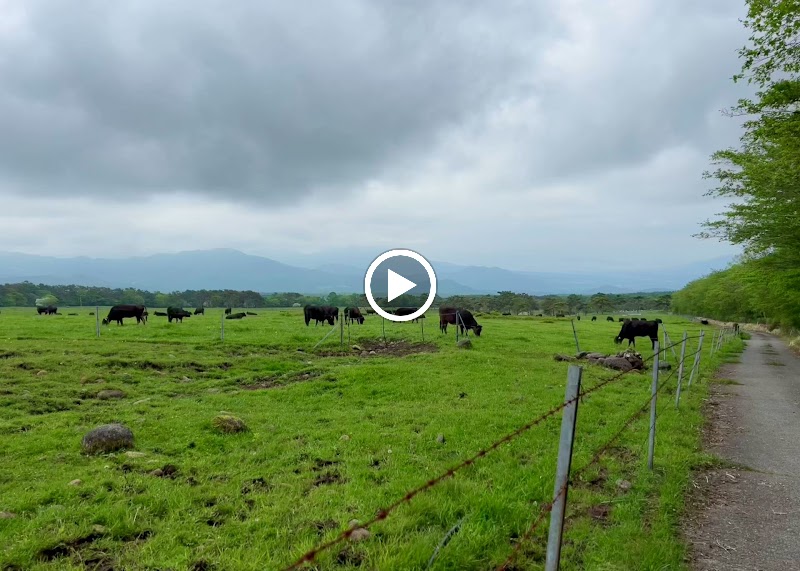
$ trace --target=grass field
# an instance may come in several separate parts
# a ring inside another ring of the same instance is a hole
[[[3,309],[0,315],[0,510],[16,516],[0,518],[0,569],[281,569],[319,542],[337,535],[353,518],[363,522],[410,490],[564,400],[567,364],[553,360],[553,353],[575,353],[569,319],[480,316],[484,334],[468,350],[456,348],[453,330],[441,336],[432,311],[420,346],[420,325],[385,323],[389,348],[380,346],[381,320],[369,315],[365,324],[345,331],[345,355],[340,353],[338,331],[312,351],[329,327],[305,327],[300,310],[255,310],[259,315],[225,323],[225,342],[219,340],[221,308],[173,325],[152,315],[147,326],[110,324],[97,339],[91,308],[61,309],[62,316],[37,316],[33,308]],[[702,400],[711,370],[742,347],[738,339],[712,358],[706,341],[701,380],[684,393],[680,413],[674,409],[674,379],[660,398],[655,472],[646,470],[647,420],[640,417],[601,461],[574,483],[570,491],[562,570],[682,569],[685,552],[677,531],[690,469],[709,460],[698,453]],[[461,528],[441,551],[432,569],[485,570],[501,564],[552,494],[560,413],[404,505],[372,529],[370,538],[337,546],[317,558],[317,569],[422,570],[447,530],[463,518]],[[632,373],[589,396],[580,404],[573,468],[580,468],[648,397],[651,375]],[[86,431],[109,422],[122,422],[134,431],[136,454],[83,455],[80,444]],[[620,324],[576,320],[582,349],[611,353]],[[542,568],[547,521],[516,560],[516,569]],[[221,434],[211,422],[222,411],[241,417],[250,429],[240,434]],[[661,315],[673,341],[685,330],[695,336],[703,326]],[[588,388],[615,374],[599,367],[586,366],[582,384]],[[123,390],[125,398],[101,400],[99,390]],[[650,357],[649,340],[641,339],[638,349]],[[355,343],[368,353],[350,350]]]

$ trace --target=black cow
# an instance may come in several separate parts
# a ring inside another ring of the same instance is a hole
[[[145,310],[142,314],[142,321],[146,324],[149,316],[149,312],[145,309]]]
[[[543,314],[541,313],[536,315],[538,316],[536,317],[543,317]]]
[[[740,331],[740,327],[738,323],[734,323],[733,327],[734,329],[734,333],[738,335]]]
[[[167,307],[167,313],[168,321],[171,323],[173,319],[182,322],[183,318],[191,317],[191,313],[179,307]]]
[[[476,336],[480,336],[483,328],[476,321],[471,312],[465,309],[453,307],[439,307],[440,321],[440,329],[442,333],[446,333],[448,324],[453,324],[460,328],[463,335],[465,330],[472,329]]]
[[[419,310],[419,307],[402,307],[398,308],[392,313],[399,316],[403,316],[410,315]],[[425,318],[424,314],[419,317],[412,320],[412,322],[417,322],[417,320],[421,318]]]
[[[577,320],[581,320],[581,319],[580,315],[577,315]]]
[[[224,312],[226,316],[227,315],[230,315],[232,311],[232,309],[231,307],[227,307]]]
[[[331,306],[322,306],[321,308],[326,316],[332,317],[334,321],[338,321],[339,317],[339,308]]]
[[[373,309],[367,309],[367,314],[376,314],[376,311]]]
[[[226,316],[225,319],[241,319],[245,317],[246,317],[246,313],[242,312],[238,312],[238,313],[231,314]]]
[[[359,324],[363,324],[365,320],[359,308],[357,307],[345,307],[343,314],[343,318],[350,322],[358,322]]]
[[[708,320],[704,320],[706,319],[702,320],[701,319],[701,324],[705,325],[709,325],[709,324]]]
[[[194,315],[204,315],[204,307],[197,307],[194,312]]]
[[[629,341],[629,347],[632,343],[635,348],[635,337],[650,337],[653,349],[658,339],[658,330],[659,324],[654,321],[627,321],[623,323],[621,331],[615,339],[615,343],[619,344],[626,339]]]
[[[561,313],[557,313],[556,316],[556,317],[561,318],[565,317],[565,314]]]
[[[304,307],[304,314],[305,324],[308,326],[311,320],[315,320],[315,326],[322,322],[328,321],[329,325],[334,325],[334,317],[332,313],[327,313],[324,307],[308,305]]]
[[[591,320],[591,321],[595,321],[597,320],[597,316],[593,316]]]
[[[48,305],[49,306],[40,307],[42,306],[37,306],[37,312],[40,316],[42,314],[49,315],[53,315],[57,314],[57,308],[56,306]]]
[[[611,316],[608,316],[607,319],[607,321],[613,322],[614,320],[615,319]]]
[[[123,325],[123,319],[136,317],[137,323],[146,323],[146,320],[144,316],[146,309],[144,305],[116,305],[111,308],[108,315],[102,322],[104,325],[108,325],[112,321],[116,321],[119,326]]]
[[[511,312],[503,312],[502,315],[504,316],[508,316],[512,315]]]
[[[618,320],[618,322],[622,322],[629,321],[629,319],[628,318],[620,317]]]
[[[154,315],[159,316],[166,317],[168,314],[166,312],[156,311],[155,310]]]
[[[659,318],[658,318],[654,320],[656,321],[656,322],[660,324],[664,322]]]

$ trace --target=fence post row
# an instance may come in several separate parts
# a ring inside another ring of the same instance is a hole
[[[344,316],[343,316],[339,318],[340,332],[340,348],[343,347],[344,331]]]
[[[656,417],[657,407],[657,397],[659,373],[659,348],[658,343],[656,340],[654,350],[653,371],[651,389],[651,402],[650,425],[648,445],[648,468],[652,471],[653,467],[655,440]]]
[[[705,331],[701,331],[697,351],[687,386],[691,386],[695,374],[698,369],[701,357],[701,354],[704,337]]]
[[[676,408],[680,407],[679,406],[682,383],[682,379],[684,367],[685,354],[687,341],[687,333],[688,332],[684,331],[681,347],[681,353],[679,365],[678,374],[676,394]]]
[[[554,501],[550,517],[550,524],[546,555],[545,571],[556,571],[559,567],[564,518],[567,500],[568,486],[574,440],[581,380],[583,367],[570,365],[568,371],[568,379],[565,397],[565,403],[569,403],[564,407],[563,412],[554,493]]]

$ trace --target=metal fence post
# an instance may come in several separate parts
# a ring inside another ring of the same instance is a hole
[[[100,321],[99,310],[99,306],[96,306],[95,316],[96,318],[96,336],[100,338]]]
[[[712,337],[711,346],[710,356],[713,356],[715,350],[716,342],[716,331],[713,331]]]
[[[705,331],[701,331],[697,352],[695,358],[688,382],[688,386],[692,385],[693,378],[695,374],[698,369],[701,358],[701,354]]]
[[[656,417],[657,409],[657,400],[659,369],[659,353],[658,342],[656,341],[655,351],[653,365],[653,371],[651,389],[651,399],[650,422],[649,438],[648,443],[648,468],[652,471],[653,467],[655,440]]]
[[[676,392],[676,408],[680,407],[679,406],[684,366],[685,353],[687,341],[687,333],[688,332],[684,331],[681,347],[681,353],[678,371],[677,387]]]
[[[578,338],[574,323],[574,320],[571,320],[571,322],[576,348],[577,353],[581,352]]]
[[[344,331],[344,319],[342,316],[340,319],[339,317],[340,331],[340,348],[343,347]]]
[[[546,555],[545,571],[555,571],[559,568],[564,519],[567,499],[569,476],[571,464],[581,380],[582,374],[582,366],[570,365],[568,371],[568,379],[565,398],[567,404],[563,410],[562,422],[554,492],[554,502],[551,510],[549,534]]]
[[[224,332],[224,328],[225,314],[223,310],[223,312],[221,315],[221,339],[223,342],[225,337]]]

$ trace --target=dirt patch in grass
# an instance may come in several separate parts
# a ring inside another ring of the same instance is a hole
[[[612,508],[610,504],[603,503],[590,507],[588,511],[588,515],[594,520],[602,523],[603,524],[608,524]]]
[[[0,351],[0,359],[7,359],[19,356],[18,353],[13,352],[9,351]]]
[[[431,343],[415,342],[411,342],[403,340],[388,341],[384,343],[381,339],[381,341],[368,341],[356,344],[361,349],[360,353],[357,349],[351,349],[343,351],[320,351],[318,355],[327,357],[349,355],[360,355],[364,357],[389,356],[394,357],[401,357],[414,354],[438,352],[439,349],[437,345]]]
[[[259,377],[251,379],[251,383],[240,385],[240,388],[247,390],[258,390],[284,387],[290,384],[312,380],[319,377],[322,373],[319,371],[312,370],[308,371],[298,372],[275,376]]]
[[[113,569],[113,564],[103,552],[85,552],[91,549],[91,544],[105,535],[103,531],[94,531],[86,535],[67,541],[62,541],[50,547],[42,549],[39,553],[39,559],[46,561],[52,561],[65,557],[77,555],[82,562],[95,561],[95,566],[86,565],[86,569]],[[144,541],[153,534],[148,530],[115,538],[119,541],[126,542]]]

